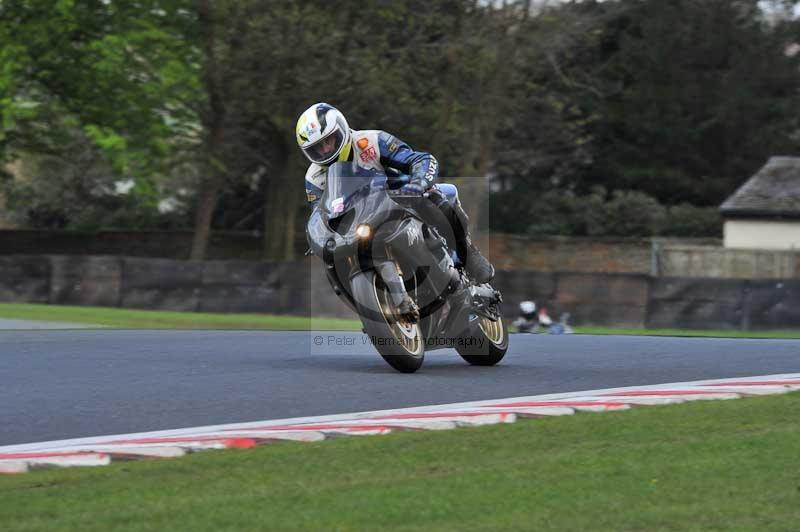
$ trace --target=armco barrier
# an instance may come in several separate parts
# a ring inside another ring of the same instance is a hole
[[[229,261],[215,260],[201,262],[109,256],[46,256],[0,255],[0,301],[84,305],[117,306],[129,308],[218,312],[243,312],[348,317],[354,315],[333,293],[316,258],[282,262]],[[643,328],[764,329],[800,328],[800,280],[752,280],[692,278],[665,278],[636,274],[546,273],[526,271],[498,271],[494,285],[503,292],[508,315],[512,316],[521,300],[530,299],[547,308],[555,319],[569,311],[572,324]]]

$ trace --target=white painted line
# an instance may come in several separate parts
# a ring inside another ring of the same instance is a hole
[[[195,451],[202,450],[233,448],[249,448],[255,446],[257,442],[251,438],[240,438],[230,435],[198,435],[189,437],[162,438],[123,439],[105,442],[105,445],[130,446],[154,444],[161,445],[170,445]]]
[[[517,417],[533,417],[556,416],[570,416],[576,412],[573,408],[562,406],[506,406],[496,407],[487,405],[475,409],[474,411],[486,414],[512,414]],[[442,410],[443,415],[447,413],[447,410]],[[458,410],[464,410],[463,408]]]
[[[96,467],[109,465],[111,461],[110,456],[106,454],[92,453],[88,453],[82,456],[42,458],[38,459],[26,459],[25,461],[29,467]]]
[[[610,401],[609,397],[598,396],[604,393],[642,389],[643,385],[625,387],[569,392],[465,402],[459,403],[431,405],[387,410],[270,420],[231,424],[195,427],[137,433],[18,444],[0,447],[0,452],[31,451],[66,445],[91,444],[119,438],[137,438],[183,436],[235,429],[264,428],[270,426],[283,426],[292,424],[331,423],[390,414],[436,412],[485,406],[500,402],[573,400]],[[704,380],[700,381],[647,385],[647,389],[672,388],[697,385],[707,386],[734,381],[738,383],[761,381],[796,380],[800,382],[800,373]],[[670,400],[666,398],[658,400],[635,399],[628,397],[624,403],[645,405],[654,404],[665,404],[683,402],[677,398]]]
[[[695,387],[697,390],[730,393],[741,395],[772,395],[789,393],[796,390],[789,386],[767,385],[746,385],[744,386],[699,386]]]
[[[52,449],[53,452],[91,452],[111,455],[115,459],[122,457],[165,458],[177,458],[185,455],[187,451],[177,446],[153,445],[109,445],[105,446],[99,445],[94,446],[74,447],[67,447]]]
[[[503,408],[514,409],[515,412],[517,408],[533,409],[537,408],[548,409],[567,409],[579,411],[594,412],[600,412],[616,410],[625,410],[631,408],[627,402],[613,401],[601,398],[590,398],[585,400],[568,399],[549,401],[534,401],[500,402],[482,406],[481,409],[490,409]]]
[[[247,448],[273,440],[320,441],[330,436],[374,435],[388,434],[397,429],[426,430],[443,430],[463,426],[475,426],[513,422],[519,417],[570,415],[577,411],[596,412],[624,410],[637,405],[669,404],[697,400],[725,400],[748,396],[786,393],[800,388],[800,373],[763,376],[709,380],[573,392],[367,412],[252,422],[130,434],[33,443],[0,447],[0,472],[22,472],[30,467],[88,465],[103,465],[109,462],[109,455],[118,456],[178,457],[188,451],[229,448]]]
[[[618,400],[625,401],[633,400],[642,398],[649,399],[667,399],[678,398],[683,401],[704,400],[721,400],[736,399],[740,397],[739,394],[711,391],[707,391],[687,389],[676,390],[672,389],[658,390],[647,388],[647,389],[631,391],[603,394],[603,397],[611,397]]]
[[[28,468],[27,464],[23,461],[0,461],[0,474],[17,474],[24,473],[28,472]]]
[[[666,397],[668,396],[654,396],[632,396],[624,398],[624,403],[629,406],[650,406],[676,404],[684,403],[686,399],[676,396]],[[579,397],[580,400],[590,402],[601,402],[608,401],[610,397],[604,396],[587,396],[583,397]],[[616,402],[622,399],[614,398]]]
[[[259,431],[254,429],[246,430],[237,430],[230,432],[221,431],[207,434],[210,436],[234,438],[250,438],[262,440],[279,440],[305,442],[313,442],[325,440],[325,434],[321,431],[308,430],[286,431],[269,430]]]
[[[110,445],[164,445],[173,444],[177,445],[210,443],[224,445],[225,441],[242,439],[304,441],[319,441],[324,439],[324,434],[319,431],[283,431],[269,430],[259,431],[255,429],[243,430],[233,429],[229,431],[222,431],[184,435],[180,436],[150,437],[139,438],[134,435],[128,439],[117,439],[102,443]]]
[[[110,464],[110,458],[108,454],[87,452],[87,453],[20,453],[15,456],[6,454],[0,456],[0,463],[11,463],[23,461],[29,467],[42,467],[53,466],[57,467],[90,466],[101,466]]]
[[[307,430],[319,430],[321,434],[341,430],[346,430],[350,428],[362,428],[366,426],[378,426],[393,429],[428,430],[446,430],[456,428],[457,424],[453,421],[441,420],[387,419],[376,420],[372,418],[363,418],[357,419],[347,420],[341,423],[325,424],[306,424],[287,425],[284,429],[276,430],[276,427],[264,427],[263,431],[268,433],[271,431],[275,434],[291,433],[295,430],[302,434]]]
[[[575,409],[568,407],[526,407],[522,406],[516,407],[494,407],[489,405],[475,409],[477,411],[489,413],[499,412],[512,413],[518,417],[535,417],[574,415]]]
[[[513,412],[503,411],[495,413],[491,413],[476,409],[469,411],[444,411],[436,413],[409,413],[401,414],[376,416],[369,418],[378,422],[390,424],[396,422],[401,422],[409,420],[428,421],[450,421],[455,423],[459,426],[475,426],[488,425],[502,423],[512,423],[516,421],[516,416]]]
[[[393,431],[390,427],[384,426],[378,426],[360,427],[355,426],[346,428],[325,430],[326,433],[333,435],[359,436],[386,435],[392,433]]]

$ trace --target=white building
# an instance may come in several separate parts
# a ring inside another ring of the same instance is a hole
[[[792,250],[800,250],[800,157],[771,157],[766,165],[762,168],[721,205],[720,210],[724,220],[724,247],[729,248]]]

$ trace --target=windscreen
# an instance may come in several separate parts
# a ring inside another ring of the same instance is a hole
[[[362,168],[352,162],[339,162],[328,168],[326,189],[323,199],[323,207],[332,217],[340,214],[346,210],[354,196],[370,186],[375,180],[377,184],[385,181],[385,175],[379,172]]]

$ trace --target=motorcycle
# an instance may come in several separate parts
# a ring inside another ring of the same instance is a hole
[[[508,330],[500,306],[503,296],[488,283],[477,285],[469,279],[451,249],[455,249],[450,225],[427,197],[404,195],[393,186],[385,173],[362,168],[353,163],[342,162],[329,166],[326,189],[307,224],[306,234],[311,253],[321,259],[328,279],[335,293],[358,314],[371,343],[386,362],[399,372],[412,373],[421,368],[426,351],[444,348],[455,348],[460,356],[470,364],[482,366],[496,365],[508,350]],[[408,298],[413,302],[411,313]],[[428,193],[439,194],[435,188]]]

